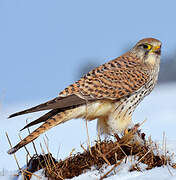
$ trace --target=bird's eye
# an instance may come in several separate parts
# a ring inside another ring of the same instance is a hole
[[[149,50],[153,47],[151,45],[147,44],[142,44],[142,47],[147,50]]]

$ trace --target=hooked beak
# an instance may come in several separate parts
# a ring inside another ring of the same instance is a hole
[[[155,46],[153,47],[151,52],[152,52],[158,55],[161,55],[161,46]]]

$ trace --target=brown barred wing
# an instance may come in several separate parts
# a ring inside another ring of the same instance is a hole
[[[149,81],[150,75],[150,67],[143,63],[138,59],[132,55],[128,54],[127,54],[100,66],[89,72],[89,73],[74,84],[69,86],[65,90],[60,93],[61,96],[66,96],[74,93],[85,99],[89,100],[104,99],[108,99],[115,100],[132,94],[142,87]]]

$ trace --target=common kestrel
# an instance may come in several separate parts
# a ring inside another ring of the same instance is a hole
[[[51,128],[74,118],[83,118],[90,121],[98,118],[98,122],[97,126],[101,133],[110,134],[117,133],[121,133],[128,127],[131,122],[133,112],[137,106],[143,99],[146,96],[152,91],[157,81],[159,71],[161,48],[161,43],[159,40],[152,38],[146,38],[139,41],[133,48],[123,55],[100,66],[94,69],[75,83],[69,86],[60,92],[59,96],[47,102],[23,111],[10,115],[9,118],[24,114],[38,111],[49,110],[50,111],[36,120],[26,125],[23,129],[34,125],[38,123],[45,122],[39,127],[7,152],[10,154],[14,153],[18,150],[35,139],[41,134]]]

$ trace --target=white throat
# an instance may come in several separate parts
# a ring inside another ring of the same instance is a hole
[[[149,54],[147,58],[146,57],[145,62],[151,64],[149,65],[155,66],[160,63],[160,56],[159,56],[155,54]]]

